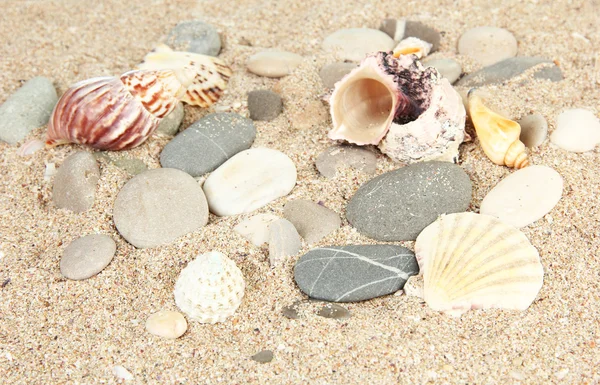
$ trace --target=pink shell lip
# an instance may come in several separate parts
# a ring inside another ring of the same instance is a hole
[[[358,145],[377,144],[385,137],[393,122],[402,124],[415,120],[428,107],[432,87],[431,83],[435,69],[424,69],[417,64],[416,57],[411,55],[403,56],[397,59],[389,52],[378,52],[367,56],[360,65],[336,84],[330,99],[331,103],[330,108],[333,124],[333,129],[328,133],[329,138],[336,140],[344,140]]]

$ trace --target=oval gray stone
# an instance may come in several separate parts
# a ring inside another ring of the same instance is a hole
[[[284,217],[292,223],[302,238],[309,244],[313,244],[319,241],[326,236],[337,230],[341,225],[341,220],[338,214],[327,208],[309,200],[295,200],[287,203],[284,208]]]
[[[281,97],[277,93],[267,90],[256,90],[248,92],[248,108],[250,115],[250,119],[261,121],[269,121],[274,119],[282,112],[283,104]]]
[[[549,80],[554,82],[562,80],[563,76],[559,67],[549,60],[537,57],[520,57],[522,56],[507,59],[492,65],[485,67],[480,70],[461,78],[456,84],[456,86],[465,86],[476,87],[489,84],[501,83],[509,80],[514,77],[518,76],[532,67],[540,65],[539,69],[535,70],[533,77],[537,79]]]
[[[101,272],[111,261],[116,251],[116,245],[113,239],[107,235],[93,234],[76,239],[67,246],[60,261],[60,270],[62,275],[69,279],[76,280],[81,280],[89,278]]]
[[[235,113],[212,113],[194,123],[170,141],[164,148],[160,156],[161,165],[166,168],[174,168],[184,171],[194,177],[203,175],[214,170],[230,158],[239,152],[248,149],[254,141],[256,134],[256,130],[251,120]]]
[[[404,26],[404,31],[403,38],[415,37],[432,44],[431,53],[436,52],[439,48],[441,37],[440,33],[435,29],[420,22],[407,20]]]
[[[204,194],[198,183],[189,175],[179,170],[166,168],[147,171],[134,177],[125,184],[118,194],[114,204],[113,219],[116,227],[123,238],[136,247],[141,248],[153,247],[169,243],[179,237],[196,230],[206,224],[208,220],[208,205]]]
[[[520,140],[524,143],[527,148],[536,147],[542,144],[547,136],[548,126],[546,119],[540,113],[535,113],[530,115],[525,116],[518,121],[521,127]]]
[[[350,223],[361,233],[373,239],[384,241],[402,241],[415,240],[418,234],[442,214],[464,212],[468,208],[472,193],[471,181],[468,176],[459,166],[448,162],[432,161],[413,164],[383,174],[369,181],[359,188],[348,204],[346,216]]]
[[[328,148],[317,157],[316,166],[319,172],[324,176],[330,179],[335,178],[338,170],[344,168],[351,168],[356,169],[371,175],[375,173],[376,169],[377,159],[376,155],[372,152],[363,148],[345,145],[337,145]]]
[[[462,72],[462,68],[460,64],[456,61],[451,59],[440,58],[442,59],[432,59],[425,62],[424,66],[428,67],[432,67],[436,68],[441,75],[445,78],[452,84],[459,78]]]
[[[173,136],[176,135],[182,122],[184,115],[184,109],[183,105],[180,101],[176,106],[174,110],[170,112],[167,116],[165,116],[159,124],[156,130],[156,134],[161,134],[169,136]]]
[[[313,249],[301,257],[297,262],[294,268],[294,278],[300,289],[311,298],[319,299],[334,302],[352,302],[365,300],[389,294],[402,289],[409,276],[418,274],[419,268],[413,252],[404,247],[395,245],[352,245],[350,246],[332,246]]]
[[[264,350],[260,352],[259,352],[251,357],[251,359],[257,362],[262,363],[267,363],[271,362],[274,356],[272,351],[270,350]]]
[[[332,89],[338,81],[339,81],[346,75],[358,66],[354,63],[339,62],[326,65],[320,70],[319,75],[324,86],[326,88]]]
[[[271,268],[284,262],[285,258],[295,255],[299,252],[302,246],[300,236],[292,223],[285,219],[279,219],[272,222],[269,226],[269,230],[270,234],[269,239],[269,257]]]
[[[95,197],[95,192],[100,176],[100,172],[96,160],[93,155],[87,152],[78,152],[67,157],[58,171],[54,179],[53,190],[53,201],[56,207],[67,209],[76,213],[79,213],[90,209],[93,205]]]
[[[10,144],[14,144],[24,139],[31,130],[42,126],[48,123],[52,111],[58,100],[55,88],[49,79],[42,77],[34,77],[28,81],[5,101],[0,107],[0,140],[4,141]]]
[[[184,51],[213,56],[217,56],[221,49],[221,40],[219,34],[212,25],[197,20],[195,21],[187,21],[178,23],[170,32],[166,40],[167,45],[177,51]]]

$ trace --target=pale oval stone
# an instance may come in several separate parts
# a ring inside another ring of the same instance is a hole
[[[460,38],[458,44],[458,50],[460,54],[469,56],[484,66],[488,66],[508,58],[516,56],[517,52],[517,41],[513,34],[506,29],[494,27],[478,27],[466,31]]]
[[[250,57],[247,63],[247,67],[249,71],[257,75],[268,77],[278,78],[288,75],[297,67],[301,64],[303,57],[294,53],[283,51],[262,51]]]
[[[219,216],[228,216],[251,212],[267,204],[276,199],[286,195],[292,190],[296,182],[296,167],[288,156],[279,151],[266,148],[255,148],[240,152],[231,158],[209,175],[203,187],[208,203],[211,212]]]
[[[542,144],[547,136],[548,126],[546,119],[540,113],[535,113],[530,115],[525,116],[518,121],[521,127],[520,140],[524,143],[527,148],[536,147]]]
[[[561,148],[573,152],[584,152],[592,150],[596,145],[600,143],[600,121],[591,111],[584,109],[571,109],[561,113],[557,119],[555,131],[551,134],[550,139],[552,143]]]
[[[270,233],[269,228],[271,223],[279,219],[277,216],[270,214],[259,214],[245,220],[234,227],[234,231],[247,239],[256,246],[260,246],[269,241],[269,235]]]
[[[185,333],[188,327],[186,319],[181,313],[174,311],[168,311],[162,310],[149,316],[146,322],[145,326],[148,332],[159,337],[170,339],[176,339]]]
[[[70,243],[65,249],[62,257],[60,261],[60,270],[62,275],[68,279],[77,280],[81,280],[89,278],[101,272],[111,261],[116,251],[116,245],[113,239],[107,235],[97,234],[92,234],[77,239]]]
[[[552,168],[540,165],[534,165],[519,170],[505,178],[499,183],[486,195],[481,204],[480,213],[494,216],[506,223],[518,228],[526,226],[538,220],[551,211],[561,198],[563,187],[563,178]]]
[[[396,44],[393,39],[384,32],[375,29],[363,28],[352,28],[348,29],[342,29],[335,32],[326,37],[323,42],[323,49],[326,51],[336,53],[339,59],[360,62],[367,54],[378,51],[390,51],[394,48]]]
[[[451,59],[440,58],[442,59],[431,59],[424,63],[424,66],[428,67],[432,67],[436,68],[441,75],[445,78],[452,84],[459,78],[462,72],[462,68],[460,64],[456,61]]]
[[[272,222],[270,226],[269,243],[269,259],[271,267],[272,267],[282,264],[286,258],[297,254],[301,250],[302,245],[299,233],[291,222],[285,219],[279,219],[276,221]]]

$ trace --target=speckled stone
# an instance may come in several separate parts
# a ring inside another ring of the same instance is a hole
[[[181,313],[174,311],[169,311],[161,310],[149,316],[145,324],[146,330],[150,333],[156,336],[168,339],[176,339],[181,336],[186,332],[188,326],[185,318]]]
[[[319,75],[324,86],[326,88],[332,89],[338,81],[339,81],[346,75],[358,66],[354,63],[339,62],[326,65],[320,70]]]
[[[240,151],[248,149],[252,144],[256,136],[256,130],[253,122],[249,119],[234,113],[214,113],[201,118],[171,140],[164,148],[160,156],[160,162],[163,167],[179,169],[195,177],[211,172]]]
[[[359,62],[369,53],[377,51],[390,51],[394,48],[395,44],[394,40],[385,33],[376,29],[362,28],[352,28],[348,29],[341,29],[327,36],[323,42],[323,49],[328,52],[334,53],[338,59]]]
[[[514,77],[518,76],[532,67],[543,63],[547,66],[541,66],[532,74],[535,79],[549,80],[554,82],[562,80],[563,76],[561,70],[552,61],[537,57],[521,57],[510,58],[484,68],[471,74],[465,76],[456,83],[456,86],[461,86],[478,87],[484,85],[501,83],[509,80]]]
[[[432,59],[425,62],[424,66],[428,67],[432,67],[436,68],[441,75],[445,78],[452,84],[459,78],[462,72],[462,68],[460,64],[456,61],[451,59],[440,58],[442,59]]]
[[[81,280],[89,278],[101,272],[111,261],[116,251],[116,245],[113,239],[107,235],[93,234],[76,239],[67,246],[60,261],[60,270],[62,275],[68,279],[77,280]]]
[[[288,75],[297,67],[302,63],[303,57],[294,53],[283,51],[263,51],[251,56],[246,64],[249,71],[257,75],[262,76],[276,78],[282,77]]]
[[[159,124],[156,130],[156,133],[168,136],[172,136],[176,135],[183,120],[184,116],[184,109],[183,105],[180,101],[174,110],[170,112],[167,116],[165,116]]]
[[[291,222],[305,241],[309,244],[313,244],[340,228],[341,224],[341,220],[339,216],[336,212],[309,200],[294,200],[287,203],[284,207],[284,217]]]
[[[527,148],[536,147],[542,144],[547,137],[548,127],[546,119],[540,113],[536,113],[522,117],[518,122],[521,128],[520,140],[524,143]]]
[[[208,220],[208,209],[205,196],[199,184],[189,175],[179,170],[167,168],[160,168],[147,171],[134,177],[127,182],[119,192],[116,198],[113,211],[113,220],[118,231],[127,241],[136,247],[141,248],[154,247],[170,243],[179,237],[196,230],[206,224]]]
[[[57,94],[51,80],[43,77],[34,77],[27,82],[7,99],[0,107],[0,140],[4,141],[10,144],[14,144],[24,139],[31,130],[42,126],[48,123],[52,111],[58,100]]]
[[[95,198],[95,192],[100,176],[100,171],[96,160],[93,155],[87,152],[78,152],[68,156],[59,168],[54,179],[52,199],[57,208],[63,208],[78,213],[89,210],[93,205]]]
[[[359,170],[367,174],[372,175],[375,173],[377,164],[377,157],[373,152],[366,149],[354,146],[344,145],[335,145],[325,150],[317,157],[316,164],[317,170],[324,176],[330,179],[335,178],[339,169],[347,168],[351,168]]]
[[[346,214],[348,220],[361,234],[377,240],[386,241],[400,241],[415,240],[418,234],[442,214],[462,212],[466,211],[470,203],[472,192],[471,182],[467,174],[458,166],[449,162],[432,161],[413,164],[383,174],[372,179],[359,188],[348,204]]]
[[[167,45],[177,51],[184,51],[213,56],[217,56],[221,49],[221,40],[219,34],[212,25],[196,20],[194,21],[186,21],[178,23],[170,32],[166,40]]]
[[[277,93],[267,90],[256,90],[248,92],[248,108],[250,115],[250,119],[260,121],[269,121],[274,119],[283,111],[283,102],[281,97]]]
[[[512,33],[505,29],[501,28],[484,26],[471,29],[462,34],[458,42],[458,53],[471,57],[484,66],[488,66],[509,58],[516,56],[518,47],[516,39]]]

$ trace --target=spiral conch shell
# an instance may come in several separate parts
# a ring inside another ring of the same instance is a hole
[[[454,316],[458,316],[471,309],[501,308],[505,309],[524,310],[528,308],[536,297],[543,284],[543,270],[537,250],[530,243],[525,235],[515,228],[491,216],[465,212],[443,216],[423,230],[416,240],[415,251],[420,270],[424,277],[424,298],[429,307],[437,311],[441,311]]]
[[[56,105],[49,122],[46,145],[53,146],[69,143],[78,143],[104,150],[122,150],[132,148],[140,144],[150,136],[164,117],[175,108],[178,102],[185,95],[185,89],[179,81],[174,71],[170,70],[160,71],[130,71],[118,77],[104,77],[88,79],[74,85],[64,93]]]
[[[470,116],[481,144],[482,148],[489,159],[496,164],[520,169],[529,165],[529,161],[525,150],[525,145],[519,140],[521,129],[519,123],[508,119],[498,114],[485,106],[481,97],[470,91],[468,98],[468,107]]]
[[[330,110],[334,127],[329,133],[330,139],[343,140],[360,145],[375,144],[386,154],[396,161],[407,163],[429,160],[438,160],[455,161],[458,154],[458,147],[464,138],[465,110],[459,94],[452,87],[447,79],[442,78],[434,68],[424,68],[414,55],[400,55],[397,59],[391,53],[379,52],[367,56],[360,66],[352,71],[336,84],[330,99]]]

